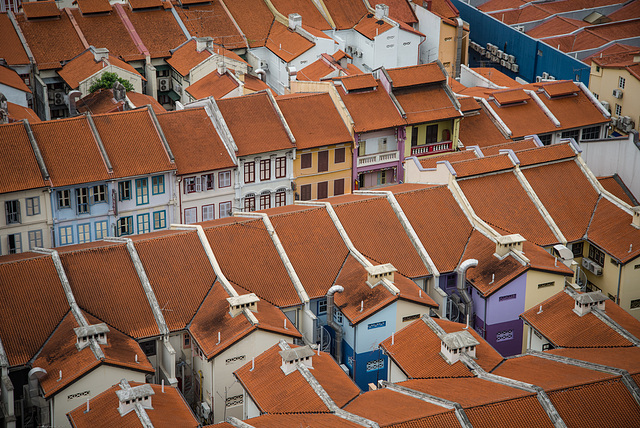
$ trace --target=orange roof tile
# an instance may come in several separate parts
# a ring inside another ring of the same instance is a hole
[[[602,67],[621,67],[633,62],[633,56],[637,55],[640,51],[640,48],[633,46],[620,43],[613,43],[585,58],[583,61],[588,64],[594,62]]]
[[[275,109],[266,91],[255,94],[234,98],[218,100],[218,105],[238,147],[237,157],[260,153],[264,153],[277,150],[292,149],[294,145],[289,138]],[[255,138],[257,134],[261,135],[260,139]]]
[[[541,39],[554,36],[569,34],[577,30],[577,29],[591,25],[584,20],[572,19],[561,16],[553,16],[552,18],[545,21],[526,31],[526,34],[535,39]]]
[[[244,74],[244,85],[245,91],[248,90],[253,92],[257,92],[263,90],[267,90],[271,92],[275,96],[276,94],[266,83],[259,78],[255,76],[248,74]]]
[[[543,311],[538,314],[539,308],[535,307],[521,314],[521,318],[528,324],[532,326],[557,347],[577,348],[592,347],[621,347],[632,346],[630,342],[591,313],[586,314],[581,317],[572,311],[575,303],[573,298],[564,292],[560,292],[541,303]],[[612,302],[605,302],[606,313],[616,320],[624,311]],[[590,334],[583,334],[586,330]]]
[[[125,112],[99,115],[93,116],[94,122],[113,167],[113,176],[119,178],[175,170],[176,166],[170,159],[147,108]]]
[[[316,413],[329,412],[329,410],[311,386],[298,370],[292,372],[287,375],[281,370],[282,359],[279,354],[280,346],[276,344],[254,359],[254,363],[249,363],[236,371],[235,375],[261,411],[267,413]],[[337,364],[329,354],[321,352],[318,356],[316,352],[311,358],[313,366],[311,373],[327,393],[340,408],[359,394],[360,390]],[[291,344],[292,349],[298,347]]]
[[[583,384],[607,379],[612,380],[618,376],[610,373],[606,373],[598,371],[559,362],[531,355],[524,355],[513,358],[507,359],[491,373],[538,386],[547,391],[551,391],[568,388]]]
[[[519,89],[512,89],[497,91],[493,92],[492,94],[495,99],[501,106],[518,103],[530,100],[530,96],[523,91],[525,90],[517,88]]]
[[[451,365],[439,354],[441,346],[441,340],[422,319],[418,319],[394,334],[394,345],[391,344],[393,338],[388,338],[380,343],[380,347],[384,349],[385,354],[389,356],[409,378],[443,378],[474,377],[471,371],[460,361]],[[476,348],[477,363],[487,371],[491,371],[503,361],[502,356],[473,329],[469,329],[469,331],[480,344]],[[447,333],[464,330],[464,324],[455,323],[447,320],[433,319]],[[429,364],[424,364],[424,361],[429,361]]]
[[[352,143],[352,138],[328,93],[310,94],[293,97],[278,97],[277,102],[296,140],[296,148],[300,150],[343,143]]]
[[[221,75],[216,71],[213,71],[200,79],[195,83],[187,87],[186,91],[197,100],[212,96],[217,100],[224,97],[239,86],[239,83],[227,72]]]
[[[495,112],[512,132],[511,138],[523,137],[528,135],[539,134],[558,131],[558,129],[550,119],[530,96],[524,103],[500,106],[494,101],[489,101],[489,104]]]
[[[212,54],[209,50],[205,49],[199,52],[197,50],[197,43],[195,39],[193,39],[180,46],[177,50],[173,51],[171,57],[166,60],[166,62],[183,76],[187,76],[192,69],[212,55]]]
[[[323,297],[334,283],[349,252],[325,209],[321,207],[307,207],[299,206],[305,210],[279,214],[273,210],[269,211],[271,221],[286,252],[305,290],[311,299]]]
[[[94,75],[107,66],[105,61],[96,62],[92,50],[86,50],[85,52],[67,63],[63,67],[58,73],[72,89],[78,89],[79,83]],[[112,65],[138,75],[142,78],[138,71],[128,64],[109,54],[108,62]]]
[[[627,347],[625,348],[559,348],[546,351],[548,353],[562,356],[612,367],[620,368],[626,370],[631,374],[636,374],[640,373],[640,348],[636,347]]]
[[[552,255],[543,248],[531,242],[525,241],[523,245],[523,251],[528,259],[529,257],[531,268],[548,272],[551,272],[566,276],[572,276],[573,272],[571,269],[562,263],[556,261],[555,256]]]
[[[138,427],[142,424],[134,410],[123,416],[118,413],[119,400],[115,392],[121,389],[119,385],[115,385],[92,399],[90,405],[90,411],[85,413],[86,405],[81,405],[66,415],[74,428],[86,428],[100,426]],[[195,428],[200,426],[189,406],[177,388],[148,383],[156,394],[150,396],[153,408],[145,410],[154,427],[159,428],[168,428],[178,426],[187,428],[191,427]],[[142,384],[135,382],[129,382],[130,386],[134,387]]]
[[[349,29],[354,27],[360,20],[368,12],[363,2],[347,2],[340,0],[322,0],[326,8],[334,22],[337,30]]]
[[[79,113],[83,113],[88,112],[92,114],[97,114],[114,112],[119,111],[124,111],[124,101],[116,101],[114,97],[112,89],[100,89],[80,99],[76,103],[76,107]],[[130,92],[127,96],[132,93]]]
[[[258,426],[262,428],[278,428],[286,426],[297,427],[332,428],[336,427],[353,428],[360,428],[360,425],[340,417],[334,414],[320,413],[295,413],[291,414],[265,414],[258,417],[244,420],[252,426]],[[228,426],[223,423],[209,426],[209,428],[233,428],[234,426],[229,424]]]
[[[129,6],[130,4],[131,9],[136,10],[150,8],[154,8],[161,7],[162,5],[162,0],[128,0]]]
[[[133,25],[140,38],[149,52],[152,58],[164,57],[165,58],[171,55],[170,50],[176,48],[186,41],[185,36],[170,10],[163,9],[157,10],[132,11],[128,8],[124,8],[125,13]]]
[[[477,215],[490,224],[497,226],[510,233],[520,233],[525,239],[542,246],[558,243],[558,240],[544,220],[542,216],[514,174],[508,172],[458,181],[460,186]]]
[[[110,245],[98,248],[61,253],[60,257],[77,303],[83,309],[124,333],[138,339],[158,335],[159,330],[145,293],[126,246],[122,245]],[[118,266],[117,270],[113,270],[112,266]],[[91,265],[91,269],[86,268]]]
[[[476,145],[482,148],[486,146],[503,143],[508,140],[498,129],[484,109],[481,109],[478,114],[462,118],[460,122],[459,139],[466,147]]]
[[[318,30],[331,30],[331,26],[322,15],[312,0],[272,0],[272,3],[278,11],[286,17],[293,13],[298,13],[302,18],[303,25],[308,25]]]
[[[7,124],[0,126],[0,149],[3,154],[0,158],[0,193],[6,193],[43,187],[46,185],[42,175],[23,123],[19,123]]]
[[[465,409],[465,413],[474,427],[491,427],[503,425],[508,426],[529,427],[533,428],[546,427],[550,428],[554,426],[536,396],[531,395],[524,397]]]
[[[631,224],[631,215],[624,212],[606,199],[601,198],[598,203],[588,231],[588,236],[589,240],[623,263],[633,260],[640,255],[640,230],[635,228]]]
[[[378,80],[374,91],[358,92],[352,92],[346,93],[342,87],[338,85],[337,89],[342,99],[354,122],[354,130],[359,133],[402,126],[405,122],[394,104],[380,82]],[[350,82],[355,78],[359,78],[366,75],[358,75],[351,77],[343,78],[342,81],[348,80]]]
[[[175,158],[175,162],[178,169],[177,174],[181,175],[233,167],[235,166],[224,144],[220,138],[204,108],[196,108],[158,114],[158,120]],[[185,134],[183,129],[190,129],[189,133]]]
[[[436,63],[425,64],[405,67],[392,68],[386,70],[392,80],[394,89],[402,88],[412,86],[424,85],[433,83],[444,82],[446,81],[446,77],[440,68]]]
[[[216,257],[224,273],[228,280],[254,293],[260,298],[280,307],[299,305],[301,301],[293,286],[289,277],[262,220],[252,220],[236,219],[236,223],[214,227],[206,228],[205,232],[212,248],[216,248]],[[251,243],[251,252],[240,246],[232,246],[224,244],[232,241]]]
[[[608,191],[616,196],[625,202],[632,206],[640,205],[635,197],[617,174],[612,175],[614,176],[604,177],[598,177],[598,180],[603,187]]]
[[[96,13],[109,12],[112,10],[110,4],[108,0],[76,0],[78,8],[79,8],[83,15],[91,14]]]
[[[567,426],[603,426],[607,425],[614,426],[633,426],[640,418],[640,409],[633,397],[620,379],[596,382],[568,389],[547,393],[550,399]],[[586,406],[581,406],[577,409],[576,403],[590,403]]]
[[[418,23],[418,20],[413,9],[410,5],[406,0],[372,0],[368,3],[375,9],[376,4],[386,4],[389,8],[389,15],[392,19],[400,21],[409,24],[413,24]]]
[[[3,42],[0,46],[0,57],[5,59],[8,65],[25,65],[29,63],[29,59],[15,30],[7,14],[2,12],[0,15],[0,38]]]
[[[563,162],[527,168],[522,171],[537,195],[568,241],[580,240],[586,233],[599,196],[576,162],[570,160]]]
[[[367,89],[376,88],[378,84],[373,76],[373,75],[366,73],[365,74],[353,76],[349,76],[341,78],[340,81],[344,87],[348,91],[352,91],[362,89]]]
[[[442,273],[451,272],[456,268],[473,228],[446,186],[440,186],[408,193],[397,194],[396,197],[404,212],[419,238],[438,269]],[[446,241],[447,245],[439,244]]]
[[[16,104],[7,101],[7,107],[8,113],[9,123],[25,119],[32,123],[41,122],[40,118],[37,115],[32,109]]]
[[[86,117],[78,117],[74,118],[36,123],[30,125],[50,175],[53,186],[62,186],[106,180],[110,178],[108,171]],[[62,143],[71,138],[75,141],[73,145]]]
[[[424,417],[448,411],[448,408],[431,403],[385,388],[377,390],[369,391],[361,395],[346,406],[344,410],[377,422],[382,426],[393,424]]]
[[[429,272],[409,239],[407,234],[387,200],[383,197],[377,197],[372,199],[357,202],[341,204],[333,204],[334,209],[355,247],[364,255],[374,260],[379,264],[392,263],[400,274],[413,278],[428,276]],[[363,221],[369,227],[362,227]],[[384,239],[393,236],[392,240]]]
[[[489,0],[478,6],[478,10],[485,12],[489,12],[498,10],[511,9],[515,9],[528,3],[528,0]]]
[[[10,366],[25,365],[33,358],[69,310],[69,305],[53,263],[51,257],[31,253],[29,258],[24,258],[26,254],[18,260],[13,261],[4,255],[0,260],[0,281],[3,285],[0,289],[0,301],[17,303],[11,305],[3,304],[0,314],[0,335]],[[38,316],[34,316],[34,308],[38,308]]]
[[[321,57],[307,66],[298,71],[295,79],[302,81],[319,81],[324,78],[333,73],[338,73],[338,65],[332,65],[332,62],[326,60],[322,54]]]
[[[19,90],[24,92],[31,93],[31,91],[26,85],[20,76],[12,69],[8,67],[4,66],[0,66],[0,84],[2,84]]]
[[[518,82],[512,79],[502,72],[495,68],[489,67],[476,67],[471,70],[475,72],[486,78],[492,82],[500,86],[509,87],[517,87],[522,86]]]
[[[22,4],[22,8],[25,14],[28,19],[41,18],[50,18],[60,16],[60,11],[56,5],[55,1],[41,1],[37,2],[26,2]]]
[[[273,15],[265,3],[261,0],[224,0],[224,3],[234,19],[246,37],[250,47],[256,47],[265,46],[272,25],[274,21]]]
[[[519,151],[516,155],[520,162],[520,166],[523,167],[538,164],[566,159],[574,158],[577,155],[569,143],[559,144],[540,147],[536,147],[531,149]]]
[[[229,49],[245,48],[247,45],[244,38],[223,6],[220,0],[214,0],[210,3],[190,4],[188,9],[181,7],[175,8],[184,24],[192,35],[196,37],[212,37],[214,42]]]
[[[511,141],[499,144],[483,147],[482,146],[481,152],[486,156],[498,155],[501,150],[512,150],[517,153],[523,150],[536,148],[539,147],[536,142],[533,138],[530,138],[517,141]]]
[[[313,47],[314,43],[308,40],[302,36],[292,31],[287,27],[276,21],[274,21],[265,44],[266,47],[282,60],[288,63]]]
[[[133,91],[129,91],[126,95],[134,107],[150,106],[156,114],[166,112],[165,108],[161,104],[160,105],[156,99],[149,95],[138,93]],[[93,113],[98,114],[98,111]]]
[[[413,124],[459,118],[463,116],[450,99],[442,85],[431,85],[424,87],[414,87],[405,89],[395,90],[394,95],[406,114],[406,120],[408,124]]]
[[[430,4],[431,6],[430,11],[442,17],[447,18],[452,18],[460,16],[459,12],[455,6],[454,6],[450,0],[432,0]]]
[[[379,20],[372,14],[367,14],[366,16],[362,17],[360,21],[353,27],[356,31],[371,40],[372,40],[379,35],[393,28],[393,26],[383,20]]]
[[[499,155],[488,156],[466,160],[461,160],[452,164],[452,166],[455,171],[458,178],[470,177],[476,175],[480,175],[492,172],[503,171],[513,169],[515,166],[509,156],[505,154],[497,154]]]
[[[461,106],[461,110],[463,113],[467,113],[473,111],[477,111],[481,109],[481,107],[479,103],[472,97],[466,97],[462,96],[464,97],[458,97],[457,99]]]
[[[89,346],[80,351],[76,347],[77,337],[74,331],[79,325],[70,311],[58,326],[44,346],[38,357],[33,361],[33,367],[40,367],[46,370],[47,374],[40,380],[40,385],[43,389],[45,398],[49,398],[79,379],[103,363],[109,365],[150,373],[154,373],[154,368],[136,341],[112,327],[107,334],[107,345],[99,345],[105,356],[103,360],[97,359]],[[83,312],[89,325],[99,324],[101,321]],[[62,380],[57,374],[62,370]]]
[[[388,428],[460,428],[460,423],[453,409],[444,412],[429,416],[395,424],[388,425]]]

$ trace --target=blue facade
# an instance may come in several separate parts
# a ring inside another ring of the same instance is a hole
[[[470,24],[470,33],[474,42],[486,47],[486,43],[492,43],[505,52],[516,57],[516,62],[519,66],[519,73],[514,73],[499,64],[490,64],[512,78],[518,76],[529,82],[536,82],[536,76],[541,76],[545,71],[559,80],[569,80],[580,81],[589,86],[590,66],[566,54],[513,28],[459,0],[452,0],[462,19]],[[470,50],[469,66],[474,67],[480,66],[479,60],[482,58],[475,51]]]

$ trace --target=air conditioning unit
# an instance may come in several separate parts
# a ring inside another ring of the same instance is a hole
[[[182,89],[183,89],[181,85],[177,83],[176,82],[173,86],[173,89],[177,94],[182,95]]]
[[[499,59],[503,59],[504,57],[504,52],[502,50],[498,50],[497,55],[496,55]]]
[[[542,81],[542,76],[536,76],[536,82],[538,83]]]
[[[520,32],[525,32],[525,27],[523,26],[516,26],[515,29]]]
[[[487,52],[485,48],[484,47],[480,47],[480,50],[479,51],[482,56],[485,56],[486,52]]]
[[[508,62],[507,61],[505,67],[509,70],[513,69],[512,68],[512,64]]]
[[[490,51],[492,50],[493,45],[491,43],[487,43],[486,45],[486,49]]]
[[[508,55],[508,61],[512,63],[515,63],[515,56],[513,55]]]
[[[599,275],[598,276],[602,274],[602,266],[585,257],[582,261],[582,266],[586,269],[588,270],[595,275]]]
[[[488,48],[487,50],[485,50],[484,56],[487,58],[491,58],[492,54],[491,56],[491,52]]]
[[[609,111],[610,111],[610,104],[606,101],[602,100],[604,101],[600,101],[600,102],[604,108],[605,109]]]
[[[611,117],[611,125],[613,128],[617,128],[619,124],[619,118],[615,117]]]
[[[590,260],[585,257],[585,258],[582,259],[582,267],[583,267],[588,270],[591,270],[591,264]]]
[[[516,73],[519,71],[519,65],[514,63],[513,63],[511,67],[511,70]]]
[[[503,60],[500,60],[500,63],[502,67],[506,67],[507,65],[507,61]]]
[[[64,93],[60,91],[61,92],[55,92],[54,95],[54,105],[59,106],[63,105],[65,104],[64,97]]]
[[[548,77],[548,80],[553,80],[551,81],[555,80],[555,77],[551,75]]]
[[[170,78],[159,78],[158,81],[158,91],[165,92],[169,91],[170,89]]]
[[[598,276],[602,274],[602,267],[601,267],[598,265],[593,264],[592,267],[593,267],[593,271],[592,271],[595,275],[599,275]]]
[[[363,54],[362,52],[358,51],[356,54],[358,58],[362,58]]]
[[[542,75],[542,79],[548,79],[549,77],[549,73],[545,72],[543,72]]]
[[[622,122],[624,125],[628,125],[631,124],[631,117],[627,116],[623,116],[622,118]]]
[[[624,98],[623,97],[623,91],[619,89],[615,89],[614,91],[613,89],[613,96],[618,99]]]

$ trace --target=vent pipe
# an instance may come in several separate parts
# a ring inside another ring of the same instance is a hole
[[[458,293],[463,300],[465,305],[465,310],[466,314],[471,320],[471,324],[473,327],[473,317],[470,315],[473,315],[473,304],[472,300],[467,291],[466,286],[466,271],[470,268],[476,267],[478,264],[478,259],[468,259],[463,261],[458,268],[457,285],[457,289]]]
[[[336,359],[338,364],[342,363],[341,355],[342,345],[343,330],[341,325],[334,321],[334,313],[335,309],[334,298],[334,294],[337,292],[343,293],[344,289],[341,285],[333,285],[327,292],[326,299],[327,297],[327,323],[330,327],[334,329],[336,336],[335,338],[336,342]]]

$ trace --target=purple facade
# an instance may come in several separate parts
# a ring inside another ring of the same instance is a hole
[[[396,141],[397,145],[397,150],[370,155],[360,156],[358,153],[361,140],[366,140],[362,134],[355,134],[355,146],[353,152],[352,176],[354,189],[373,187],[380,185],[398,183],[404,181],[404,170],[403,166],[406,131],[404,127],[395,127],[393,137]],[[378,182],[378,173],[386,170],[384,183]],[[358,160],[361,158],[372,158],[373,155],[377,157],[370,163],[365,163]],[[385,157],[394,159],[387,162],[384,159]]]

